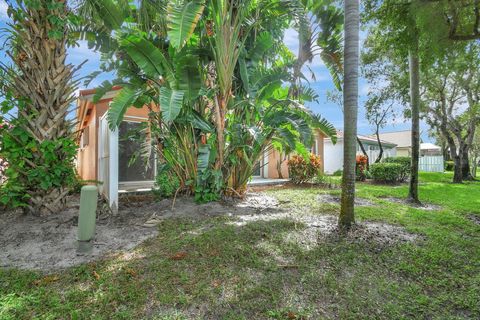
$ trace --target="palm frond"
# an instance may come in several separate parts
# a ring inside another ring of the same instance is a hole
[[[337,140],[337,132],[334,126],[329,121],[317,114],[316,114],[312,116],[313,122],[313,127],[323,132],[326,136],[330,137],[333,143],[335,144]]]
[[[107,120],[111,129],[117,128],[120,124],[127,110],[134,105],[136,101],[142,94],[143,90],[139,88],[127,87],[123,87],[118,94],[113,100],[108,111],[107,116]]]

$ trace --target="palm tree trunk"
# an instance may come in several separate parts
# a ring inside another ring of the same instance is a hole
[[[81,65],[76,68],[66,63],[69,30],[67,24],[62,27],[57,27],[50,23],[52,17],[65,21],[69,12],[66,5],[51,9],[47,1],[41,1],[38,8],[28,5],[24,8],[17,8],[25,14],[15,22],[19,28],[16,32],[16,39],[13,45],[15,49],[8,52],[17,67],[17,71],[13,77],[14,90],[19,97],[28,98],[28,103],[18,111],[18,117],[24,120],[22,127],[38,145],[50,142],[56,142],[64,138],[73,138],[66,118],[69,107],[74,99],[75,86],[77,82],[73,80],[73,74]],[[71,173],[65,174],[61,184],[46,188],[30,182],[29,178],[22,174],[18,177],[23,181],[26,192],[29,196],[29,202],[25,208],[26,211],[36,215],[60,212],[66,206],[66,196],[69,191],[68,180],[72,178],[73,172],[73,163],[69,160],[71,156],[64,148],[59,148],[54,151],[54,156],[66,166],[71,165]],[[46,157],[36,148],[32,149],[33,159],[26,164],[25,172],[44,167],[47,162]],[[49,168],[53,170],[59,168]]]
[[[355,185],[356,148],[357,134],[358,92],[359,47],[359,0],[345,0],[344,4],[345,8],[345,27],[344,60],[344,89],[343,93],[344,103],[344,163],[342,183],[342,188],[341,209],[339,219],[339,229],[349,229],[355,221],[354,213]]]
[[[410,183],[409,188],[408,201],[415,203],[420,203],[418,193],[418,181],[419,164],[420,142],[420,118],[419,114],[420,108],[420,67],[418,51],[418,36],[416,34],[413,45],[409,52],[410,91],[410,99],[412,119],[412,139],[411,143],[412,147],[411,168]]]

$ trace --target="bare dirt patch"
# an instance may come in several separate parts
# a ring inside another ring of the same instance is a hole
[[[330,215],[300,215],[289,212],[283,212],[279,213],[258,215],[244,215],[238,216],[238,221],[233,223],[237,225],[243,225],[255,221],[268,221],[280,219],[287,219],[299,223],[299,227],[296,231],[285,234],[285,240],[294,242],[300,244],[307,250],[326,241],[337,240],[341,238],[353,242],[360,241],[373,242],[379,245],[379,248],[386,246],[404,242],[414,242],[421,239],[421,236],[408,232],[402,227],[380,222],[374,222],[366,221],[358,223],[343,235],[340,235],[338,228],[338,220],[336,216]]]
[[[473,222],[474,224],[479,225],[480,225],[480,215],[475,214],[471,214],[467,216],[469,220]]]
[[[318,201],[322,203],[335,204],[340,204],[341,198],[340,200],[340,196],[328,194],[322,194],[317,197]],[[356,197],[355,200],[355,205],[358,206],[372,206],[376,205],[373,202],[366,199]]]
[[[26,216],[19,210],[2,213],[0,221],[0,248],[0,267],[16,267],[24,269],[36,269],[45,271],[65,268],[99,259],[120,251],[130,250],[147,239],[154,237],[158,234],[156,226],[163,219],[179,217],[203,218],[220,215],[251,214],[266,211],[270,208],[276,208],[278,202],[273,198],[256,194],[247,197],[244,201],[228,202],[218,202],[198,205],[189,197],[177,198],[172,210],[173,201],[169,199],[156,202],[151,196],[139,195],[124,197],[121,201],[118,216],[107,215],[103,212],[97,212],[96,236],[92,242],[93,248],[89,254],[77,254],[77,232],[79,201],[78,196],[71,197],[69,208],[57,214],[46,217],[40,217]],[[150,221],[154,223],[145,224]]]
[[[130,250],[145,240],[154,236],[158,233],[156,228],[143,228],[142,224],[146,217],[142,210],[131,212],[127,215],[100,217],[97,222],[95,238],[92,243],[93,247],[89,254],[77,254],[77,247],[78,199],[72,199],[72,203],[69,208],[55,215],[44,217],[27,216],[17,211],[2,215],[0,223],[0,245],[2,249],[0,253],[0,267],[15,267],[26,269],[48,270],[65,268],[98,259],[121,250]]]
[[[406,199],[391,197],[379,197],[379,199],[380,199],[404,205],[414,208],[420,209],[428,211],[439,211],[443,209],[443,207],[438,205],[426,203],[423,203],[420,205],[413,203],[410,202]]]
[[[71,205],[64,211],[52,216],[39,218],[31,216],[26,216],[19,212],[12,212],[1,215],[0,224],[0,248],[0,267],[13,267],[46,271],[61,269],[96,260],[130,250],[144,241],[159,234],[156,227],[163,219],[180,218],[206,219],[206,217],[223,216],[232,217],[232,224],[243,225],[251,222],[284,219],[290,219],[302,225],[299,229],[284,236],[287,241],[296,241],[307,249],[311,246],[326,240],[336,234],[337,218],[333,216],[317,215],[304,215],[283,209],[276,198],[260,193],[248,194],[244,200],[218,202],[198,205],[189,197],[177,197],[174,208],[172,200],[153,201],[152,197],[138,196],[125,197],[120,204],[118,216],[99,214],[97,221],[96,237],[93,241],[93,250],[88,254],[78,255],[77,248],[78,197],[72,198]],[[352,240],[374,241],[384,244],[417,240],[416,236],[407,232],[403,228],[380,223],[365,222],[360,224],[347,236]],[[148,224],[149,220],[155,223]]]

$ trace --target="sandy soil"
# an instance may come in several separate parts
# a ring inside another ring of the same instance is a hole
[[[390,202],[398,203],[401,204],[409,206],[413,208],[415,208],[430,211],[438,210],[442,210],[443,209],[441,206],[427,203],[422,203],[421,205],[417,205],[407,201],[407,200],[403,198],[387,197],[379,197],[379,199],[386,200]]]
[[[336,204],[340,204],[341,198],[340,200],[340,196],[328,194],[322,194],[317,197],[318,201],[322,202],[323,203]],[[373,206],[376,205],[372,202],[366,199],[356,197],[355,200],[355,205],[358,206]]]
[[[0,267],[13,267],[46,271],[61,269],[106,257],[120,251],[127,251],[158,234],[156,226],[162,219],[177,218],[202,218],[222,215],[232,217],[232,223],[238,225],[261,220],[290,219],[304,225],[296,232],[286,235],[286,239],[290,239],[308,247],[335,235],[337,220],[336,216],[312,214],[304,210],[300,213],[284,210],[275,198],[258,192],[247,195],[243,201],[220,202],[198,205],[189,197],[177,198],[172,210],[172,200],[153,201],[150,196],[130,196],[122,199],[118,217],[100,213],[97,222],[96,236],[93,242],[93,250],[88,254],[78,254],[76,241],[78,214],[78,198],[73,198],[70,207],[58,214],[42,218],[26,216],[19,212],[10,212],[2,215],[0,221],[0,248]],[[365,240],[378,242],[382,245],[406,241],[415,241],[417,236],[406,232],[403,228],[386,224],[366,222],[360,224],[348,234],[348,238],[353,241]]]

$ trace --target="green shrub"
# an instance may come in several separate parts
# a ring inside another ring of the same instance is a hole
[[[401,172],[399,176],[398,181],[403,182],[407,180],[411,172],[411,157],[407,157],[403,156],[405,157],[395,157],[387,158],[383,161],[386,163],[393,163],[400,164],[402,168],[401,167]]]
[[[176,192],[180,186],[180,181],[176,175],[172,174],[167,170],[167,166],[159,167],[158,173],[156,177],[154,187],[152,191],[156,198],[161,199],[172,197]]]
[[[343,175],[343,170],[339,170],[335,171],[332,175],[333,176],[337,176],[339,177]]]
[[[455,167],[454,161],[445,161],[445,170],[448,171],[454,171],[454,165]]]
[[[321,170],[322,168],[321,158],[318,155],[310,154],[308,161],[303,157],[298,155],[294,155],[288,162],[289,176],[292,182],[298,184],[311,181]]]
[[[374,180],[378,182],[388,182],[390,183],[400,181],[403,169],[401,164],[395,163],[378,163],[370,165],[370,172]]]
[[[315,184],[322,184],[326,183],[327,180],[325,175],[319,170],[318,172],[313,178],[312,182]]]
[[[16,120],[7,126],[0,120],[0,157],[9,163],[2,175],[6,182],[0,185],[0,204],[10,208],[22,207],[35,208],[45,197],[59,195],[73,188],[76,182],[74,167],[74,161],[77,150],[77,146],[72,138],[60,138],[53,140],[47,140],[39,141],[26,131],[20,120]]]

